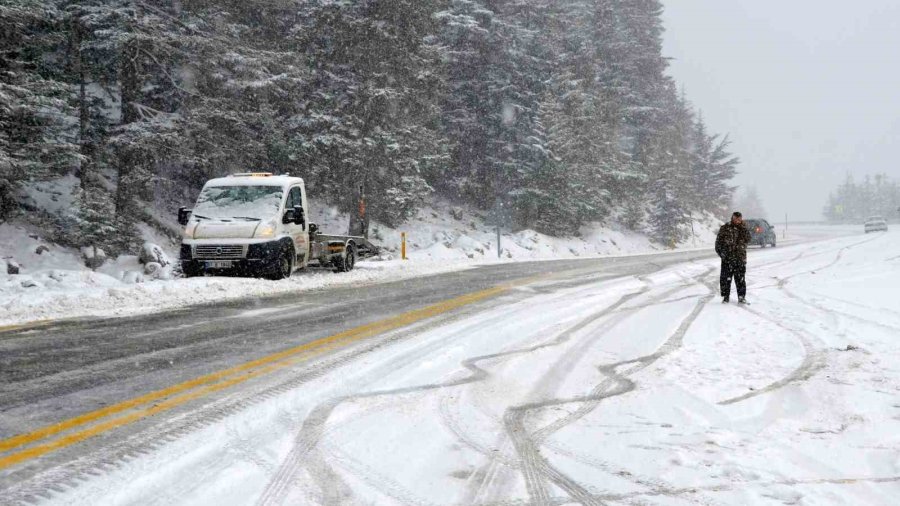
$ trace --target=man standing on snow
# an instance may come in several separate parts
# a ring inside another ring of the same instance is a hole
[[[732,276],[736,286],[740,304],[746,304],[746,284],[745,279],[747,255],[746,248],[751,239],[750,231],[743,223],[741,212],[734,212],[730,222],[721,226],[716,239],[715,250],[722,261],[720,276],[720,292],[723,298],[723,303],[729,303]]]

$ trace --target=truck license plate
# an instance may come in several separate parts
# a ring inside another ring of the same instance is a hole
[[[213,269],[225,269],[230,268],[234,265],[232,261],[206,261],[206,268]]]

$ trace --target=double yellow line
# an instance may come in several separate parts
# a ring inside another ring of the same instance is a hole
[[[511,286],[498,286],[451,299],[429,306],[348,330],[233,367],[209,374],[41,428],[31,432],[0,441],[0,470],[13,466],[86,440],[95,436],[176,407],[191,401],[300,362],[348,344],[406,326],[500,294],[508,290]]]
[[[27,323],[21,324],[15,324],[3,326],[0,326],[0,333],[10,332],[20,330],[27,330],[40,328],[48,325],[54,322],[51,320],[38,320]]]

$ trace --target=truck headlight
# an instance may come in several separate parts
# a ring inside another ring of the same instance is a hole
[[[192,239],[194,237],[196,229],[199,223],[195,221],[196,222],[191,222],[187,225],[183,231],[183,237],[188,239]]]
[[[255,238],[269,238],[274,237],[276,230],[276,226],[272,221],[267,223],[263,223],[258,226],[255,233]]]

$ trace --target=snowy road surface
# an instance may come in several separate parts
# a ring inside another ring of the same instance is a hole
[[[0,501],[90,504],[896,504],[900,493],[900,307],[895,290],[900,281],[900,233],[890,232],[750,252],[748,276],[752,306],[722,305],[716,295],[717,261],[696,253],[604,260],[501,265],[345,292],[312,293],[255,309],[239,305],[100,322],[79,322],[0,334]],[[353,294],[366,303],[346,302]]]

